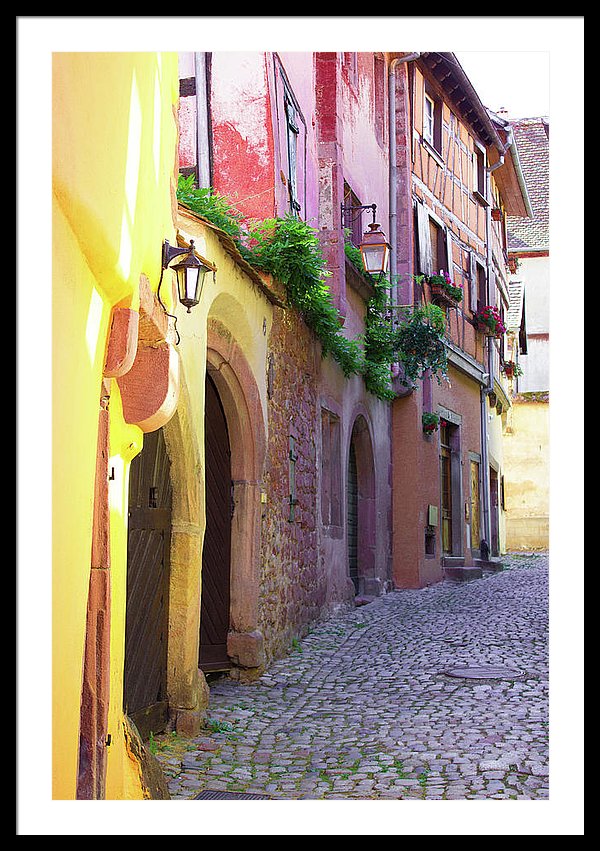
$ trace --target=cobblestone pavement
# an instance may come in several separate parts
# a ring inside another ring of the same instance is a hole
[[[223,796],[232,793],[279,799],[544,799],[548,797],[548,554],[523,553],[502,557],[505,569],[468,582],[445,581],[424,589],[397,591],[320,623],[285,658],[275,662],[258,681],[246,685],[225,677],[212,682],[206,730],[195,739],[183,741],[173,733],[157,738],[157,751],[173,800]]]

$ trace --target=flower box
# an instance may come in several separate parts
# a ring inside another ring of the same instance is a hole
[[[523,371],[519,364],[512,361],[506,361],[502,364],[501,369],[507,379],[511,380],[515,376],[523,375]]]
[[[493,329],[488,325],[484,322],[477,320],[476,323],[476,330],[481,333],[485,336],[496,337],[497,335],[494,329]]]
[[[496,307],[488,305],[475,313],[475,326],[477,330],[487,336],[499,338],[505,333],[506,328],[499,312]]]
[[[463,296],[461,287],[455,285],[447,275],[442,274],[429,276],[427,280],[430,287],[431,298],[434,303],[441,304],[448,306],[455,306],[461,302]]]

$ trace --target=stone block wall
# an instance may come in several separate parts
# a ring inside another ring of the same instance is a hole
[[[268,440],[263,485],[259,622],[265,641],[265,651],[268,658],[282,656],[289,648],[293,638],[305,633],[308,624],[318,618],[323,606],[326,582],[319,572],[317,514],[317,473],[315,436],[317,411],[320,344],[298,315],[278,308],[274,312],[273,324],[269,341],[267,386],[268,400]]]

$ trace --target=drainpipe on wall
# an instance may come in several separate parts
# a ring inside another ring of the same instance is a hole
[[[481,441],[482,447],[483,536],[491,550],[491,505],[488,444],[488,411],[487,398],[493,387],[494,374],[493,337],[486,337],[487,366],[487,384],[481,387],[480,396]],[[491,237],[492,232],[491,217],[491,174],[504,163],[505,154],[513,143],[512,129],[509,127],[507,143],[504,149],[500,151],[500,159],[492,165],[486,167],[486,198],[488,202],[485,225],[486,229],[487,302],[489,305],[492,294],[489,288],[493,263],[493,257]]]
[[[209,115],[209,54],[202,52],[195,52],[194,58],[196,89],[196,157],[198,184],[199,188],[209,188],[212,184],[212,172]]]

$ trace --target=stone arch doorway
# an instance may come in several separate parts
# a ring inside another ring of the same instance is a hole
[[[226,645],[227,667],[239,669],[241,676],[260,670],[264,663],[263,642],[262,635],[258,629],[258,615],[260,558],[261,487],[266,446],[264,415],[257,383],[243,351],[225,326],[214,318],[209,320],[207,356],[207,380],[218,399],[224,422],[219,428],[226,428],[229,447],[229,475],[227,499],[222,510],[229,514],[229,613]],[[207,479],[205,486],[205,506],[208,514],[209,484]],[[205,471],[208,478],[208,457],[205,455]],[[204,577],[202,583],[202,597],[207,587]],[[225,604],[222,600],[219,604],[223,613]]]
[[[368,423],[363,415],[359,413],[354,422],[348,447],[347,481],[347,535],[348,573],[354,585],[356,595],[369,595],[375,592],[376,578],[376,513],[374,453]]]

